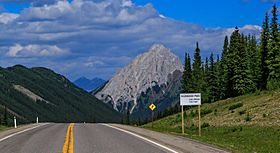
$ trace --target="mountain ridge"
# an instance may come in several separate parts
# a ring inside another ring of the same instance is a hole
[[[73,84],[65,77],[49,69],[40,67],[32,68],[28,68],[21,65],[14,65],[16,66],[5,68],[0,68],[0,119],[5,113],[5,106],[8,111],[8,122],[12,125],[12,119],[14,115],[19,117],[19,123],[29,123],[34,122],[35,118],[38,116],[42,122],[120,122],[121,115],[111,108],[91,95]]]
[[[176,55],[172,53],[170,49],[161,44],[155,44],[150,47],[148,51],[144,53],[139,55],[128,65],[116,73],[113,77],[100,92],[98,92],[95,96],[106,103],[113,105],[113,108],[118,111],[123,113],[128,110],[133,113],[138,104],[137,100],[141,95],[142,92],[146,92],[150,88],[157,85],[163,85],[168,83],[168,75],[171,74],[176,70],[183,71],[183,65],[181,64],[179,59]]]

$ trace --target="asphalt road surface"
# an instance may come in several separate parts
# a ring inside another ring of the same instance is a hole
[[[74,144],[72,152],[78,153],[160,153],[169,152],[169,151],[148,142],[129,134],[101,124],[74,124],[73,129]],[[3,153],[60,153],[64,152],[63,148],[66,142],[69,124],[48,124],[19,134],[11,137],[0,142],[0,152]],[[69,150],[65,152],[71,152]]]
[[[198,153],[224,153],[227,152],[218,148],[183,138],[151,131],[144,129],[129,126],[114,124],[76,124],[78,123],[64,124],[51,123],[49,124],[36,124],[1,132],[0,135],[0,153],[171,153],[183,153],[187,152]]]

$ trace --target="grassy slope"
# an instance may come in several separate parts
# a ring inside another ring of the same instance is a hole
[[[238,152],[280,152],[280,92],[275,92],[271,93],[262,93],[259,95],[247,95],[229,99],[210,104],[202,104],[202,123],[207,126],[206,122],[211,125],[202,129],[202,137],[197,137],[197,107],[194,107],[186,111],[186,134],[184,136],[188,137],[212,144]],[[175,114],[154,122],[154,126],[153,130],[177,134],[181,134],[181,114]],[[230,107],[237,104],[242,102],[242,106],[232,110],[229,110]],[[151,124],[147,124],[142,127],[152,129]]]

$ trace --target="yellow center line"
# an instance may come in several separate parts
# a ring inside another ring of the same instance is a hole
[[[73,131],[74,123],[72,123],[68,125],[67,134],[66,132],[65,144],[64,142],[62,153],[74,153],[74,140]]]

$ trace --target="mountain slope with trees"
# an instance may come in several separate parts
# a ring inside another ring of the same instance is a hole
[[[17,116],[19,123],[26,123],[35,122],[37,115],[41,121],[46,122],[119,122],[121,118],[121,115],[102,102],[97,99],[92,95],[77,87],[63,76],[52,71],[46,68],[30,68],[30,69],[20,65],[16,65],[5,69],[0,67],[0,117],[1,123],[7,124],[11,124],[13,116]]]

